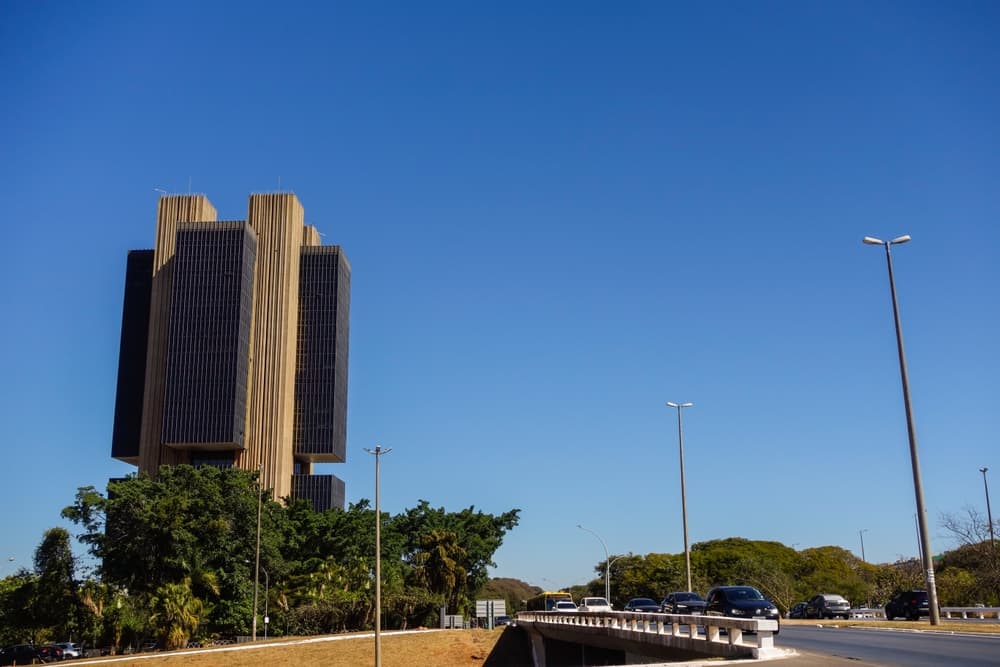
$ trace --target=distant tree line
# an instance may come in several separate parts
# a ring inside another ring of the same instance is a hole
[[[81,577],[68,531],[59,527],[47,531],[35,553],[34,565],[0,581],[0,643],[63,641],[69,639],[115,650],[153,638],[166,648],[182,647],[191,642],[251,634],[259,511],[260,559],[258,635],[263,635],[263,609],[269,614],[269,635],[309,635],[374,627],[374,512],[366,499],[343,510],[317,512],[305,501],[276,502],[258,487],[256,472],[208,467],[163,467],[157,477],[137,476],[111,482],[106,495],[91,487],[80,488],[73,503],[62,514],[82,529],[77,538],[86,545],[95,565],[90,573]],[[475,595],[487,582],[489,566],[506,533],[518,524],[517,508],[496,516],[469,508],[452,513],[421,500],[415,508],[381,518],[383,625],[391,629],[436,624],[442,605],[452,614],[467,614],[474,605]]]
[[[777,542],[729,538],[694,544],[691,549],[692,587],[703,594],[715,585],[742,584],[757,587],[784,612],[797,602],[806,600],[819,593],[836,593],[844,596],[855,606],[882,606],[898,591],[925,588],[924,572],[919,560],[903,560],[888,564],[867,563],[841,547],[825,546],[798,551]],[[969,527],[979,520],[973,513],[966,521],[947,514],[941,522],[960,540],[960,547],[943,553],[934,564],[940,606],[970,606],[980,603],[989,606],[1000,606],[1000,548]],[[649,597],[659,601],[669,592],[683,590],[687,588],[684,554],[652,554],[611,556],[610,583],[612,602],[618,609],[631,597]],[[594,566],[597,577],[585,585],[571,588],[575,598],[587,595],[604,595],[605,560]]]

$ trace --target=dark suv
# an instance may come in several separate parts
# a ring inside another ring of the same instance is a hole
[[[928,592],[920,590],[914,590],[900,592],[887,603],[885,607],[886,620],[891,620],[897,617],[904,617],[910,620],[918,620],[922,616],[930,616]]]

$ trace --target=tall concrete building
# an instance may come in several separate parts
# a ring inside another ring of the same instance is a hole
[[[337,476],[313,474],[313,464],[345,462],[346,449],[347,375],[350,287],[350,266],[340,246],[323,246],[316,228],[304,224],[303,208],[294,194],[251,194],[246,221],[217,221],[216,209],[203,195],[170,195],[159,198],[155,249],[131,251],[128,255],[112,448],[112,457],[138,466],[140,473],[155,475],[162,465],[189,464],[261,470],[262,485],[274,489],[275,496],[309,499],[317,510],[344,506],[344,484]]]

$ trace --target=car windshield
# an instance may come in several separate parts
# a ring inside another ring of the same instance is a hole
[[[680,593],[676,594],[674,599],[677,601],[703,600],[698,594],[694,593]]]
[[[637,598],[632,601],[632,605],[654,605],[656,604],[652,599],[646,598]]]
[[[761,593],[753,587],[739,587],[730,589],[727,592],[728,599],[733,600],[757,600],[764,599]]]

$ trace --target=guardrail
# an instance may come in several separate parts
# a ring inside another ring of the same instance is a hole
[[[943,618],[953,620],[978,620],[1000,622],[1000,607],[971,606],[973,607],[940,607],[940,612]],[[885,611],[881,608],[873,608],[863,607],[851,609],[850,616],[855,619],[885,619]]]
[[[578,630],[582,638],[592,634],[605,638],[616,638],[630,643],[637,642],[657,648],[675,649],[715,657],[770,657],[777,654],[774,644],[774,635],[779,629],[779,621],[763,619],[743,619],[711,615],[685,615],[657,613],[613,612],[517,612],[516,625],[535,626],[543,632],[546,626],[566,630]],[[752,633],[752,639],[745,636]]]
[[[878,608],[862,607],[860,608],[852,608],[850,611],[850,617],[856,619],[885,619],[885,612],[884,608]]]
[[[940,612],[945,618],[950,619],[977,620],[1000,622],[1000,607],[991,607],[975,606],[973,607],[941,607]]]

